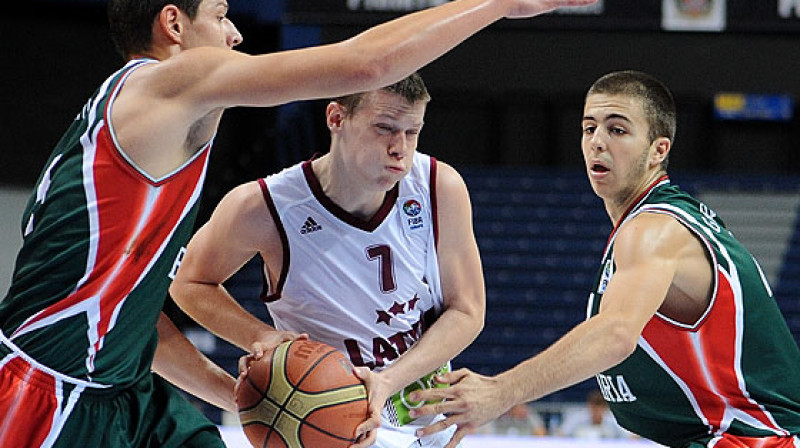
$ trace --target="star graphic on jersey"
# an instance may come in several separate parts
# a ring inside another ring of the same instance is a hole
[[[390,322],[392,317],[386,312],[382,310],[377,310],[378,318],[376,322],[377,323],[381,323],[381,322],[387,325],[389,325]]]
[[[393,307],[390,307],[388,311],[393,315],[396,316],[399,314],[403,313],[405,308],[404,304],[394,302],[392,306]]]
[[[411,311],[415,309],[416,303],[420,300],[418,296],[416,294],[408,303],[408,311]]]

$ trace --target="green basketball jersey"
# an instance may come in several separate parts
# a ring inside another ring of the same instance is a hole
[[[606,285],[614,276],[614,243],[617,230],[626,221],[642,213],[660,213],[672,216],[693,233],[704,246],[710,258],[714,273],[714,287],[710,305],[702,317],[693,324],[680,323],[658,313],[646,325],[634,353],[620,364],[596,376],[598,384],[619,423],[627,429],[644,437],[669,446],[682,446],[691,441],[705,441],[724,433],[743,436],[783,436],[800,433],[800,351],[779,310],[766,279],[754,258],[732,235],[712,210],[674,185],[664,176],[652,185],[626,213],[612,232],[603,256],[601,269],[587,308],[588,316],[597,315]]]
[[[209,153],[210,143],[174,172],[160,179],[153,179],[134,165],[119,148],[109,118],[114,99],[128,75],[139,66],[157,61],[141,59],[132,61],[105,81],[83,108],[54,150],[41,175],[22,219],[23,246],[19,253],[8,295],[0,303],[0,327],[5,338],[39,363],[66,375],[107,385],[128,385],[149,371],[156,343],[156,322],[162,309],[170,281],[170,275],[192,232]]]

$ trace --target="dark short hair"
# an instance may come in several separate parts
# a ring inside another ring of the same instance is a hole
[[[586,97],[595,94],[623,95],[641,99],[649,128],[648,138],[651,142],[660,137],[665,137],[674,142],[676,131],[676,108],[673,96],[665,84],[648,74],[638,71],[629,70],[613,72],[605,75],[596,81],[587,92]],[[668,157],[661,166],[666,170],[668,162]]]
[[[415,72],[397,83],[381,88],[380,90],[391,92],[400,95],[411,104],[421,101],[426,102],[430,101],[431,97],[420,75]],[[362,92],[348,95],[332,99],[344,107],[348,115],[352,115],[361,104],[364,97],[370,92]]]
[[[143,53],[150,49],[152,44],[152,29],[154,21],[162,9],[166,6],[172,4],[188,15],[191,20],[195,19],[201,0],[109,0],[107,11],[111,38],[119,54],[126,60],[138,53]]]

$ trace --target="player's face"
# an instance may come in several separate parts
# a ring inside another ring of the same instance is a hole
[[[223,0],[203,0],[199,6],[196,17],[187,30],[185,39],[185,43],[188,48],[203,46],[225,47],[232,48],[241,43],[243,38],[234,25],[227,17],[228,7],[227,1]]]
[[[582,150],[589,179],[595,193],[606,201],[622,205],[633,199],[650,184],[652,168],[657,167],[653,163],[653,146],[648,136],[649,128],[642,103],[638,98],[622,95],[593,94],[586,99],[582,124]]]
[[[384,191],[391,189],[399,180],[409,172],[418,143],[418,138],[424,122],[424,115],[427,103],[421,101],[411,104],[398,94],[380,90],[367,95],[354,113],[344,120],[342,142],[348,153],[348,161],[356,174],[363,176],[363,181],[372,188]]]

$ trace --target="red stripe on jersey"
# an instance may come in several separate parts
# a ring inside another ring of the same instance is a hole
[[[708,446],[715,448],[794,448],[798,446],[795,442],[798,442],[797,437],[750,437],[738,436],[726,433],[719,438],[711,441]]]
[[[90,215],[94,214],[98,223],[89,237],[95,251],[94,264],[89,275],[74,293],[50,307],[40,312],[18,329],[16,334],[37,322],[50,318],[93,299],[98,301],[99,310],[89,308],[88,312],[99,312],[96,331],[95,351],[102,347],[102,338],[112,329],[115,311],[149,269],[150,264],[178,225],[183,213],[191,205],[195,190],[203,178],[210,146],[175,174],[156,184],[149,181],[120,156],[110,135],[108,128],[104,127],[99,133],[92,167],[93,179],[84,179],[88,189],[94,192],[96,203],[88,205]],[[76,313],[64,313],[64,318]]]
[[[719,283],[716,297],[705,321],[694,330],[682,329],[659,317],[651,319],[643,331],[643,337],[659,356],[668,369],[683,381],[702,415],[715,430],[727,427],[731,409],[735,409],[762,423],[766,427],[783,433],[761,407],[746,396],[743,390],[744,380],[740,375],[741,337],[742,330],[737,322],[737,300],[728,278],[720,268],[718,275]]]

